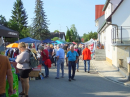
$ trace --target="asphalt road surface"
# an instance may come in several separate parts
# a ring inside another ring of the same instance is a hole
[[[45,78],[42,80],[38,80],[30,81],[29,97],[130,97],[130,88],[107,80],[99,76],[97,72],[91,66],[91,71],[90,73],[84,72],[84,66],[82,61],[80,61],[80,63],[79,72],[76,72],[76,76],[75,77],[76,81],[73,81],[69,82],[68,79],[68,67],[65,66],[65,78],[55,79],[56,75],[56,69],[53,65],[52,68],[48,70],[50,70],[49,78]],[[19,92],[21,92],[21,84],[19,84]],[[44,72],[44,68],[43,67],[42,72]]]

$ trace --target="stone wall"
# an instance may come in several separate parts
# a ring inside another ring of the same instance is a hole
[[[112,58],[112,64],[116,67],[118,68],[119,66],[119,59],[123,59],[123,68],[126,72],[128,70],[127,65],[127,57],[129,57],[129,53],[130,47],[128,46],[116,46],[114,47],[113,45]]]

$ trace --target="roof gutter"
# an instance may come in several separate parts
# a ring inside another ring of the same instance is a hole
[[[104,6],[102,11],[105,11],[107,7],[110,2],[110,0],[107,0]]]
[[[104,30],[101,31],[105,31],[105,30],[109,25],[116,26],[117,28],[117,35],[118,37],[118,25],[109,23],[110,22],[106,22],[107,25],[104,29]]]

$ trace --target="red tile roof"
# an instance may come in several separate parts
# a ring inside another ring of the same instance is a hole
[[[102,10],[104,6],[105,5],[95,5],[95,20],[99,18],[100,17],[106,13],[103,11]]]

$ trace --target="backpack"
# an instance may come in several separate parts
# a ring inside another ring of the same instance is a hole
[[[29,57],[29,64],[31,65],[28,65],[32,68],[36,67],[37,65],[38,67],[38,59],[36,54],[29,50],[28,49]]]

